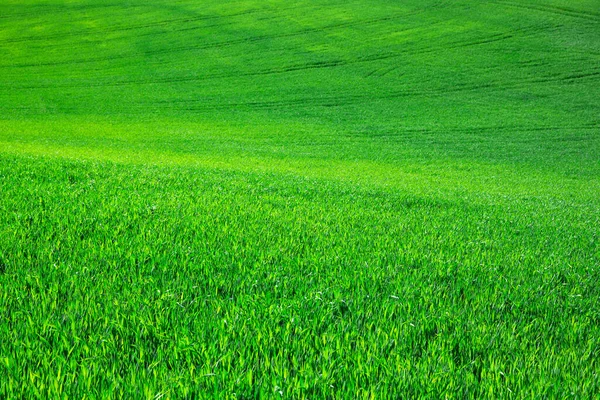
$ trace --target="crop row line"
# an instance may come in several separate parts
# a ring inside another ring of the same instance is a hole
[[[441,96],[467,91],[516,89],[531,86],[532,84],[557,82],[572,83],[583,79],[596,77],[600,76],[600,71],[585,73],[580,73],[552,78],[539,78],[516,82],[511,84],[501,83],[492,83],[456,86],[450,89],[424,90],[404,90],[388,92],[383,94],[376,94],[370,93],[360,94],[313,97],[306,97],[284,100],[270,101],[233,102],[217,104],[206,102],[206,99],[190,100],[169,100],[154,102],[154,104],[160,104],[161,108],[183,109],[190,110],[218,110],[235,108],[266,109],[282,109],[292,107],[311,107],[315,106],[328,107],[335,107],[360,103],[364,101],[382,100],[406,97]],[[182,107],[180,103],[202,103],[206,103],[197,107]],[[149,107],[148,103],[142,103],[139,107]]]
[[[107,27],[101,29],[95,28],[91,28],[76,30],[48,35],[41,35],[3,39],[0,43],[13,43],[33,41],[40,41],[52,39],[61,39],[67,37],[80,37],[86,34],[102,34],[118,32],[123,32],[175,24],[186,24],[201,21],[217,19],[223,19],[273,11],[273,10],[265,8],[255,8],[247,10],[228,14],[216,15],[201,15],[194,17],[176,18],[143,24]],[[349,21],[322,27],[310,28],[310,32],[339,27],[350,27],[370,24],[377,22],[393,21],[401,17],[408,17],[424,13],[426,9],[416,9],[411,12],[397,13],[393,16],[386,16],[355,21]],[[306,8],[306,6],[292,6],[284,8],[277,8],[277,13],[281,14],[282,11],[296,10],[299,8]],[[186,27],[180,31],[185,31],[205,28],[208,26],[199,26],[195,27]],[[152,34],[158,35],[164,34],[164,32],[156,32]],[[273,19],[281,16],[274,14]]]
[[[276,39],[294,37],[342,28],[347,28],[359,26],[369,26],[384,22],[392,22],[409,15],[405,13],[401,13],[394,16],[389,16],[336,23],[320,27],[308,28],[293,32],[263,35],[231,40],[195,45],[177,46],[173,46],[163,49],[144,53],[145,56],[150,56],[177,53],[195,50],[202,50],[215,49],[242,44],[254,43]],[[128,58],[137,58],[140,54],[124,54],[126,55],[92,57],[76,60],[67,60],[54,62],[36,63],[6,64],[0,66],[0,68],[18,68],[29,67],[52,66],[100,62]],[[182,31],[187,30],[206,28],[206,26],[201,27],[190,27],[182,29]],[[161,33],[145,34],[149,36]],[[408,30],[413,28],[408,28],[397,32]]]
[[[548,5],[530,4],[524,4],[519,2],[499,0],[496,0],[495,3],[507,6],[529,10],[533,10],[545,12],[560,15],[600,22],[600,15],[592,12],[584,12],[569,8],[565,7],[561,7]]]
[[[61,39],[71,37],[79,37],[86,34],[101,34],[132,31],[142,29],[164,26],[176,23],[189,23],[216,19],[229,18],[251,14],[259,12],[261,9],[253,9],[240,12],[223,15],[206,15],[194,17],[179,18],[143,24],[131,25],[103,28],[104,29],[91,28],[76,30],[71,30],[67,32],[56,33],[51,35],[44,35],[20,37],[16,38],[11,38],[0,40],[0,43],[14,43],[38,41],[44,41],[54,39]]]
[[[79,87],[102,86],[114,86],[160,84],[179,83],[236,77],[246,77],[279,74],[307,70],[329,68],[393,59],[407,55],[427,54],[459,48],[482,45],[506,40],[514,38],[516,33],[525,33],[540,29],[535,27],[530,29],[525,28],[517,29],[509,33],[502,33],[494,34],[478,40],[467,40],[451,42],[447,45],[432,46],[426,49],[419,49],[367,55],[353,59],[337,59],[296,64],[242,73],[233,73],[227,72],[208,74],[203,76],[171,77],[160,79],[146,79],[124,80],[97,84],[83,83],[79,84],[49,85],[11,86],[12,88],[25,89],[29,89],[49,87]]]

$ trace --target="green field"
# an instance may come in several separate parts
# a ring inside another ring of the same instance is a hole
[[[600,398],[600,0],[405,0],[296,0],[200,0],[2,0],[0,7],[0,398],[285,398],[289,399],[416,398]]]

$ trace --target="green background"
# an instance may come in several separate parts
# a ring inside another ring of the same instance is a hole
[[[0,5],[0,377],[0,397],[203,397],[234,398],[559,397],[588,398],[600,395],[600,83],[600,4],[597,0],[493,1],[228,1],[3,1]]]

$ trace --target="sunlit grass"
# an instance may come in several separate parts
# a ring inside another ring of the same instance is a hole
[[[251,1],[203,1],[102,3],[91,1],[57,2],[5,1],[0,6],[0,398],[592,398],[600,396],[600,160],[598,60],[598,14],[596,1],[554,1],[474,3],[460,0],[419,2]]]

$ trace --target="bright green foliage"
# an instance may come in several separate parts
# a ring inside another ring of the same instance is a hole
[[[0,398],[595,398],[600,394],[600,5],[597,0],[438,1],[328,0],[296,1],[94,1],[4,0],[0,6]]]

